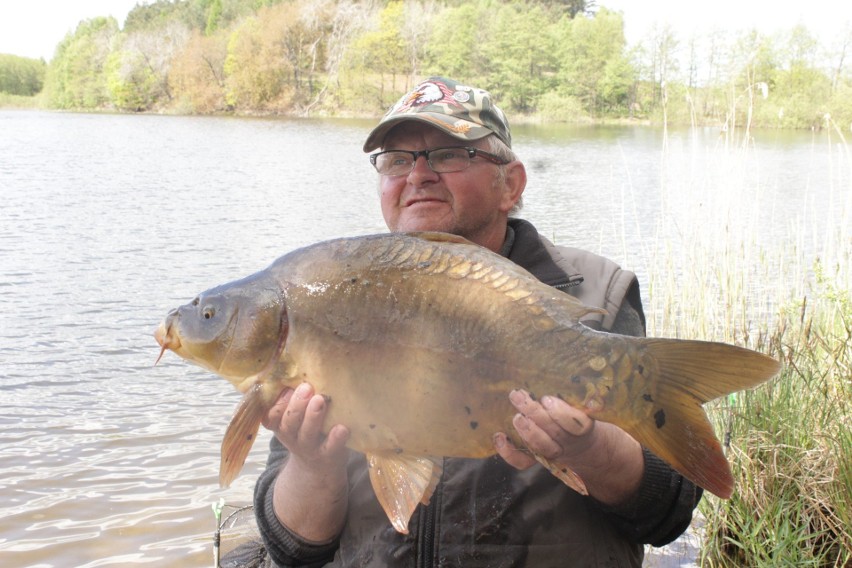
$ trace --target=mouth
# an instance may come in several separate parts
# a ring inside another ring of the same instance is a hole
[[[427,197],[415,197],[417,198],[412,198],[406,201],[404,205],[405,207],[409,207],[421,204],[440,204],[445,203],[445,201],[437,198]]]
[[[166,350],[170,349],[174,350],[180,347],[180,340],[171,333],[172,329],[172,321],[163,321],[155,331],[154,334],[155,339],[161,347],[160,353],[155,362],[154,365],[158,364]]]

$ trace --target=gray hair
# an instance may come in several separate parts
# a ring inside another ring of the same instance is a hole
[[[503,142],[495,135],[490,135],[483,139],[483,150],[487,151],[509,162],[518,160],[517,156],[510,147]],[[505,184],[507,177],[505,164],[498,166],[498,174],[495,183],[501,185]],[[509,212],[510,216],[517,214],[523,208],[523,196],[521,196]]]

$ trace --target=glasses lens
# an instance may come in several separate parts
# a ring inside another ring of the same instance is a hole
[[[375,167],[378,172],[383,175],[405,175],[409,173],[413,166],[413,157],[410,153],[399,151],[390,151],[380,153],[376,156],[375,163]]]
[[[470,158],[467,149],[463,148],[439,148],[429,151],[429,160],[431,167],[435,172],[442,173],[456,172],[466,169],[470,164]]]

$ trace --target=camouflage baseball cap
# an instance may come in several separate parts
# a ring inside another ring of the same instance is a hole
[[[381,146],[387,133],[399,123],[410,120],[419,121],[432,125],[453,136],[462,140],[478,140],[490,134],[494,134],[511,148],[511,134],[507,119],[502,111],[493,104],[490,94],[484,90],[460,84],[450,79],[439,77],[432,77],[417,85],[413,90],[403,96],[384,116],[379,123],[370,133],[363,147],[365,152],[369,152]]]

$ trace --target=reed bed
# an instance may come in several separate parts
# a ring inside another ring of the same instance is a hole
[[[783,566],[852,567],[852,292],[852,161],[840,131],[828,128],[829,144],[819,144],[820,152],[827,152],[828,198],[821,197],[812,209],[785,219],[772,217],[773,202],[766,187],[770,176],[763,165],[756,162],[752,133],[725,134],[713,148],[694,147],[682,154],[667,148],[662,153],[662,209],[658,231],[644,251],[650,285],[648,292],[649,335],[725,341],[763,351],[783,361],[782,374],[763,386],[709,404],[708,412],[727,451],[736,482],[734,497],[726,502],[706,493],[701,505],[703,544],[698,562],[703,566],[772,567]]]

